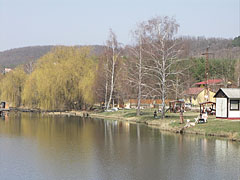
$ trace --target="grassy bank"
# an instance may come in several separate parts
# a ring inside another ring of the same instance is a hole
[[[138,117],[136,115],[136,110],[132,109],[130,110],[121,110],[113,112],[109,112],[91,113],[91,117],[110,119],[127,120],[127,121],[140,122],[145,123],[151,126],[156,126],[161,129],[174,132],[180,132],[183,128],[185,124],[180,124],[179,113],[167,113],[166,118],[162,119],[159,117],[155,119],[153,116],[154,109],[146,109],[142,110],[142,115]],[[184,129],[184,133],[198,134],[210,136],[215,136],[222,137],[233,140],[240,141],[240,121],[234,120],[230,120],[216,119],[215,116],[208,116],[208,122],[203,124],[197,124],[193,127],[188,128]],[[198,112],[185,112],[184,117],[185,123],[188,118],[191,122],[195,122],[194,118],[198,117]]]

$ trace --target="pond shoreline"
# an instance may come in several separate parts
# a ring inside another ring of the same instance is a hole
[[[240,135],[240,132],[235,132],[230,130],[230,132],[225,131],[220,129],[215,132],[211,131],[207,131],[207,129],[201,128],[203,129],[198,129],[194,127],[187,128],[183,128],[185,124],[179,124],[177,120],[171,119],[164,120],[160,119],[146,118],[143,119],[140,117],[135,116],[131,117],[124,117],[114,112],[110,114],[105,114],[97,112],[89,111],[68,111],[66,112],[45,112],[43,113],[47,115],[62,116],[71,116],[88,117],[100,119],[112,120],[125,121],[137,123],[143,123],[147,125],[148,126],[157,128],[164,131],[167,131],[175,133],[188,134],[192,134],[208,136],[212,136],[222,138],[226,140],[235,141],[240,142],[240,138],[238,134],[239,133]],[[225,123],[230,122],[229,120],[225,120]],[[196,123],[196,127],[201,125],[197,124]],[[178,124],[175,126],[171,125],[173,124]]]

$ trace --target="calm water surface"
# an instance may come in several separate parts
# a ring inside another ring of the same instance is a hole
[[[126,122],[111,121],[91,119],[82,119],[78,117],[65,118],[61,117],[43,117],[37,114],[11,114],[9,118],[0,119],[0,180],[6,180],[22,179],[25,180],[32,179],[36,180],[61,179],[100,180],[125,180],[186,179],[240,179],[240,143],[233,142],[212,138],[206,138],[198,136],[188,135],[179,135],[170,133],[162,132],[157,129],[148,127],[140,124],[130,124]]]

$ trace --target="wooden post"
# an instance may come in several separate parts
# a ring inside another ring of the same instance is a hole
[[[181,104],[180,109],[180,124],[183,124],[184,123],[184,119],[183,114],[184,110]]]

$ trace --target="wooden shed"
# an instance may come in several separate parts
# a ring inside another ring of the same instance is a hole
[[[218,90],[214,97],[216,98],[216,118],[235,119],[240,119],[240,88],[222,88]]]

